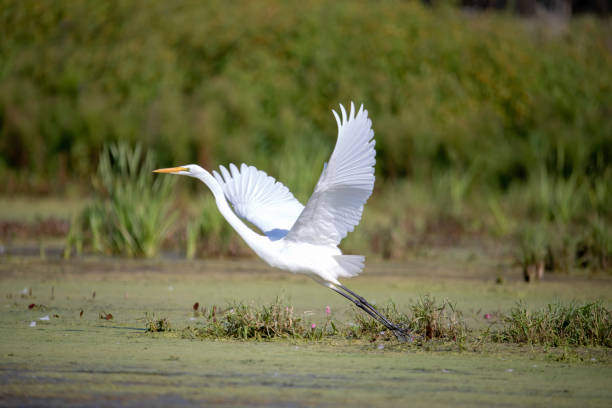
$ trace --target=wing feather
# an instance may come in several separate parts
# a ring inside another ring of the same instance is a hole
[[[284,237],[293,225],[304,207],[292,194],[287,187],[262,171],[252,166],[248,166],[244,163],[240,165],[240,169],[231,162],[228,169],[220,165],[220,173],[213,171],[213,175],[221,186],[226,197],[233,207],[237,215],[255,225],[271,239],[276,240]]]
[[[362,105],[357,113],[352,102],[348,116],[343,105],[340,105],[340,116],[333,110],[338,127],[338,138],[330,159],[325,166],[313,193],[306,206],[285,238],[297,242],[305,242],[318,245],[337,245],[360,221],[364,205],[371,194],[374,187],[375,143],[371,120]]]

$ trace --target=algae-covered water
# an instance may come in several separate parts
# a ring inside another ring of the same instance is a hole
[[[0,316],[0,404],[7,406],[37,405],[54,406],[187,406],[198,405],[233,406],[447,406],[451,404],[469,406],[609,406],[612,402],[612,365],[607,350],[583,349],[579,359],[541,348],[502,346],[463,351],[399,346],[393,342],[375,343],[345,340],[314,342],[284,340],[272,341],[237,341],[187,340],[171,334],[145,334],[145,313],[168,318],[175,329],[198,324],[191,305],[221,305],[237,300],[261,305],[281,296],[307,321],[320,322],[328,305],[335,319],[346,322],[351,318],[350,306],[340,297],[306,278],[269,270],[253,259],[237,262],[211,262],[94,260],[54,261],[4,257],[0,265],[0,293],[3,312]],[[424,274],[421,265],[372,264],[363,276],[346,282],[349,286],[374,302],[395,301],[400,308],[422,295],[451,298],[464,311],[471,327],[478,329],[487,325],[482,314],[507,310],[519,299],[534,307],[553,301],[602,299],[609,305],[612,301],[611,283],[608,279],[569,278],[529,285],[507,278],[501,286],[475,268],[460,273],[428,267]],[[109,320],[99,318],[110,314],[114,317]]]

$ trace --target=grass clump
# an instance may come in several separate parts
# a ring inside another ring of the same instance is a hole
[[[503,319],[504,328],[492,334],[494,341],[544,345],[556,347],[565,345],[572,346],[597,346],[612,347],[612,313],[599,301],[580,305],[573,303],[564,306],[560,303],[550,304],[545,308],[531,313],[524,304],[519,304],[512,309],[509,315]]]
[[[415,304],[411,305],[409,313],[404,313],[398,310],[396,305],[392,303],[379,309],[391,321],[403,328],[409,329],[412,334],[425,340],[464,341],[468,333],[468,329],[461,312],[457,310],[454,304],[446,299],[439,303],[432,297],[426,296],[417,300]],[[365,337],[375,338],[392,336],[385,326],[366,315],[359,310],[355,310],[354,318],[356,323],[352,331],[358,338]]]
[[[76,248],[77,252],[81,252],[83,248],[99,253],[151,257],[157,253],[168,230],[174,219],[174,214],[171,210],[171,194],[174,180],[170,177],[153,177],[154,161],[152,153],[143,153],[141,146],[133,148],[124,143],[107,145],[100,155],[97,172],[93,180],[93,199],[73,222],[67,241],[65,256],[70,256],[72,249]]]
[[[224,310],[214,306],[209,309],[204,308],[202,312],[205,319],[204,327],[195,329],[187,328],[184,334],[191,336],[214,338],[257,339],[290,338],[300,338],[305,336],[306,330],[300,318],[294,315],[294,307],[283,305],[278,298],[273,304],[258,307],[237,303],[231,304]]]
[[[145,331],[148,333],[161,332],[168,332],[172,331],[171,326],[169,319],[165,318],[155,318],[155,316],[149,316],[147,315],[145,327]]]
[[[465,321],[461,312],[457,310],[455,304],[446,299],[438,304],[433,297],[425,296],[417,301],[411,308],[412,312],[412,329],[418,334],[424,336],[428,339],[440,339],[456,341],[465,339],[468,331]]]

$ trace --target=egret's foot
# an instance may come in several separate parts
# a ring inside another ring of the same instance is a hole
[[[397,340],[401,343],[410,343],[412,342],[412,338],[411,337],[406,335],[403,331],[399,330],[393,330],[393,332]]]
[[[409,329],[404,329],[397,326],[394,327],[396,328],[391,329],[397,340],[401,343],[411,343],[414,341],[414,337]]]

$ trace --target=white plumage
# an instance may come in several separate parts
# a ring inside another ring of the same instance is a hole
[[[230,164],[231,175],[224,166],[220,166],[221,175],[213,170],[214,177],[221,186],[226,197],[233,207],[238,216],[249,221],[256,226],[271,239],[276,240],[282,238],[294,224],[304,207],[293,195],[288,188],[264,172],[253,167],[242,164],[239,171],[234,164]]]
[[[349,114],[341,104],[339,114],[333,111],[338,127],[337,142],[328,163],[326,163],[312,195],[305,207],[296,199],[287,187],[262,171],[252,166],[230,164],[228,169],[220,165],[220,172],[214,171],[212,175],[198,165],[189,165],[173,168],[156,170],[156,172],[187,175],[200,179],[210,188],[215,197],[219,210],[250,247],[265,261],[272,266],[298,273],[305,273],[325,284],[340,284],[337,278],[354,276],[363,270],[364,257],[356,255],[343,255],[337,245],[360,221],[365,203],[372,193],[374,182],[375,148],[374,134],[367,110],[362,105],[357,113],[352,102]],[[247,220],[257,227],[264,235],[257,234],[245,225],[238,217]]]
[[[306,206],[287,235],[286,239],[295,242],[305,242],[317,245],[337,245],[360,221],[364,205],[372,192],[375,180],[374,171],[375,160],[374,135],[368,113],[362,106],[356,115],[352,102],[349,117],[341,104],[342,119],[333,111],[338,125],[338,138],[330,160],[323,171],[313,193]]]
[[[337,244],[360,222],[365,203],[372,193],[374,184],[375,144],[371,121],[362,105],[357,113],[352,102],[349,114],[340,104],[341,115],[333,111],[338,127],[337,141],[329,161],[324,168],[312,195],[304,207],[285,186],[264,172],[242,163],[239,170],[234,164],[229,164],[229,170],[222,166],[219,173],[214,170],[212,175],[197,164],[158,170],[154,172],[187,175],[200,179],[209,187],[215,197],[220,212],[250,247],[271,266],[297,273],[306,274],[345,297],[390,329],[402,341],[406,340],[407,331],[391,323],[370,304],[366,300],[339,283],[338,278],[355,276],[362,271],[365,257],[357,255],[343,255]],[[240,218],[247,220],[261,230],[263,236],[251,230]]]

